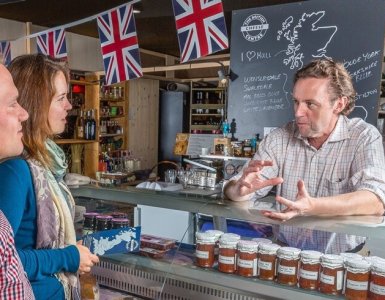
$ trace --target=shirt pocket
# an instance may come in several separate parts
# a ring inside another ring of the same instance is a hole
[[[333,178],[331,179],[325,179],[325,185],[323,189],[323,195],[324,197],[328,196],[332,196],[341,194],[346,193],[350,191],[349,184],[349,178]]]

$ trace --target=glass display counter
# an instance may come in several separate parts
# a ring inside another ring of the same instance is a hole
[[[100,284],[140,296],[152,299],[258,299],[338,299],[338,297],[325,295],[318,292],[308,291],[295,287],[289,287],[273,282],[268,282],[253,278],[246,278],[232,274],[220,273],[215,266],[211,269],[198,268],[195,264],[194,247],[187,237],[187,232],[192,232],[196,228],[185,228],[177,243],[177,247],[167,252],[165,256],[152,258],[133,254],[117,254],[101,257],[101,263],[93,268],[93,272],[97,277]],[[198,193],[188,189],[174,192],[143,190],[132,187],[113,187],[109,188],[92,186],[84,186],[72,190],[73,196],[83,203],[116,203],[129,205],[148,206],[197,214],[212,215],[217,229],[224,229],[222,220],[228,218],[242,220],[258,224],[271,225],[278,225],[280,222],[269,219],[260,214],[259,210],[250,202],[233,202],[225,200],[221,197],[220,191],[208,191]],[[286,221],[284,225],[290,225],[296,227],[364,236],[372,240],[385,240],[385,224],[384,217],[374,216],[345,216],[343,217],[301,217]],[[162,214],[152,216],[162,230]],[[264,201],[274,203],[274,196],[267,196]],[[143,225],[142,233],[151,234]],[[377,255],[385,258],[385,251],[379,250],[384,252]],[[194,227],[193,223],[189,222],[187,227]],[[167,231],[163,234],[167,238]]]

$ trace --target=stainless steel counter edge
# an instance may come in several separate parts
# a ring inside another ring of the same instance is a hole
[[[169,192],[139,189],[132,187],[101,187],[89,185],[76,188],[70,188],[74,197],[83,197],[109,201],[114,201],[132,204],[136,204],[191,212],[254,222],[261,224],[280,224],[280,222],[269,219],[261,215],[259,211],[253,209],[252,203],[244,202],[233,202],[224,200],[218,195],[207,196],[195,194],[176,192]],[[297,227],[363,236],[375,239],[385,239],[385,220],[383,216],[352,216],[330,217],[299,217],[285,222],[285,225],[289,225]],[[275,201],[271,195],[263,199],[269,201]]]

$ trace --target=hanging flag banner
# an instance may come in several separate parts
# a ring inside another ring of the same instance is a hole
[[[143,76],[140,60],[139,49],[132,4],[127,4],[109,12],[101,15],[97,18],[98,28],[106,78],[106,84],[108,85],[131,79],[138,78]]]
[[[41,54],[49,55],[55,58],[62,59],[67,59],[67,55],[65,35],[65,31],[62,27],[62,29],[53,30],[42,34],[37,36],[37,47],[38,53],[43,53]]]
[[[1,41],[0,44],[0,58],[1,58],[4,65],[7,66],[8,66],[11,61],[11,53],[10,42],[8,41]]]
[[[172,0],[176,26],[182,63],[191,60],[229,48],[225,19],[221,0]]]

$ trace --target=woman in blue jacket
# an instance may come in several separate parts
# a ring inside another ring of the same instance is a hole
[[[9,160],[0,165],[0,208],[8,218],[15,233],[15,243],[21,260],[32,286],[36,299],[70,299],[76,296],[76,288],[78,284],[76,273],[90,272],[91,268],[99,259],[85,247],[76,243],[76,239],[73,221],[74,213],[74,200],[63,180],[67,167],[64,152],[51,139],[65,130],[67,112],[72,108],[67,98],[69,78],[67,67],[64,63],[41,54],[19,56],[12,61],[9,68],[15,84],[19,92],[19,104],[26,109],[30,116],[23,126],[24,157]]]

